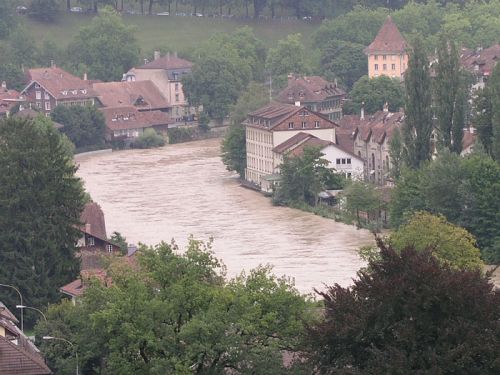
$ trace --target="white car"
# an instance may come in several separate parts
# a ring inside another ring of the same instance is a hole
[[[80,7],[72,7],[71,9],[70,7],[70,12],[79,13],[83,12],[83,9]]]
[[[169,16],[169,12],[160,12],[162,13],[157,13],[157,16]]]

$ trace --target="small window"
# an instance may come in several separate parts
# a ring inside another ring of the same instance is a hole
[[[41,109],[42,107],[41,102],[36,102],[36,108],[37,108]]]
[[[44,92],[44,99],[46,100],[50,100],[49,94],[46,92]]]
[[[396,68],[396,64],[392,64],[391,66],[392,70],[395,70]]]
[[[88,241],[89,246],[94,246],[95,244],[95,242],[94,237],[90,237],[89,236]]]
[[[387,64],[383,64],[383,69],[384,71],[387,70]]]
[[[351,162],[351,158],[347,158],[347,164],[349,164],[350,166]]]
[[[303,129],[307,127],[307,123],[306,122],[302,122],[301,125]]]
[[[341,159],[339,158],[336,159],[336,164],[341,164]]]
[[[106,248],[107,248],[108,253],[112,253],[113,249],[113,245],[111,244],[107,244]]]
[[[39,89],[40,87],[41,86],[37,83],[35,83],[34,87],[36,88],[34,89]]]
[[[383,55],[383,59],[384,61],[388,58],[387,57],[386,55]]]
[[[42,96],[41,93],[41,91],[36,91],[35,95],[36,99],[37,100],[41,100]]]
[[[349,171],[347,174],[347,178],[350,179],[351,179],[352,175]]]
[[[377,61],[378,59],[378,55],[374,55],[374,60]]]
[[[320,128],[320,121],[315,121],[315,128]]]
[[[292,122],[291,122],[288,124],[288,128],[291,129],[295,128],[294,127],[294,123]]]
[[[67,92],[69,91],[65,90],[61,92],[63,93],[62,94],[65,96],[69,93]]]
[[[342,164],[346,164],[346,159],[344,158],[342,158]]]
[[[175,94],[175,101],[178,102],[179,102],[179,94]]]
[[[178,91],[179,89],[179,83],[175,83],[175,91]]]
[[[45,102],[45,109],[46,111],[50,111],[51,110],[50,101],[46,101],[48,102]]]
[[[375,64],[374,67],[375,71],[378,71],[378,64]]]
[[[81,92],[82,94],[86,94],[87,92],[87,90],[86,89],[82,89]]]

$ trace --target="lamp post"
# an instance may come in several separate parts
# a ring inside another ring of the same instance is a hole
[[[47,321],[47,319],[44,313],[40,310],[36,308],[23,305],[16,305],[17,310],[18,309],[21,309],[21,312],[24,309],[30,309],[36,311],[41,314],[45,321]]]
[[[5,284],[0,284],[0,286],[7,287],[13,289],[19,294],[20,298],[21,305],[23,305],[23,300],[22,295],[18,288],[15,287],[11,285]],[[23,309],[21,309],[21,331],[25,332],[24,331],[23,314]]]
[[[43,336],[42,338],[45,340],[57,340],[65,342],[70,345],[73,349],[75,353],[76,361],[76,375],[79,375],[79,371],[78,354],[76,349],[73,343],[66,339],[57,337],[49,336]]]

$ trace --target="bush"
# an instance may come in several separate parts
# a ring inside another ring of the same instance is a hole
[[[186,142],[192,140],[195,134],[194,129],[192,128],[183,128],[179,127],[177,128],[173,128],[168,130],[169,142],[171,144]]]
[[[157,134],[155,130],[150,128],[144,130],[143,134],[141,135],[133,142],[132,147],[137,148],[143,149],[148,148],[160,147],[165,145],[165,140],[161,135]]]

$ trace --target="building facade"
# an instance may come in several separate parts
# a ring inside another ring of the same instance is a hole
[[[317,76],[302,76],[288,75],[288,84],[286,88],[279,93],[277,101],[284,103],[291,104],[299,103],[311,110],[322,114],[332,121],[338,121],[342,116],[342,110],[343,102],[345,98],[346,92],[338,86],[336,82],[327,82],[324,78]]]
[[[400,80],[404,80],[404,74],[408,66],[407,44],[397,27],[389,15],[373,41],[364,51],[368,59],[368,76],[371,78],[378,77],[383,75]]]
[[[75,105],[97,105],[98,103],[95,91],[93,90],[91,82],[85,79],[81,79],[55,66],[48,68],[43,68],[29,69],[27,73],[28,80],[28,84],[21,93],[30,107],[48,116],[57,105],[64,105],[68,106]]]

